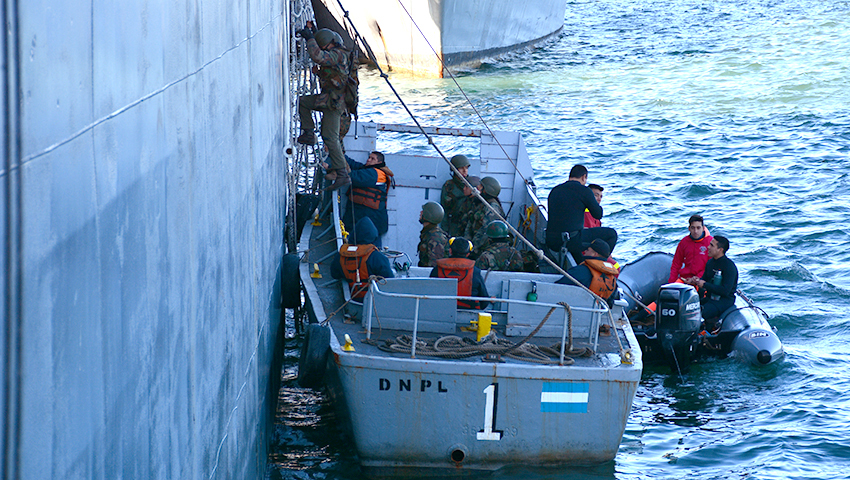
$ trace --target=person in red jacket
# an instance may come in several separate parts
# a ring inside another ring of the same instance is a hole
[[[698,279],[702,277],[706,264],[709,260],[708,249],[712,237],[704,225],[703,217],[699,215],[692,215],[689,219],[689,234],[680,241],[675,252],[668,282],[671,283],[695,277]]]
[[[589,210],[590,209],[585,208],[584,219],[584,228],[590,228],[601,227],[601,219],[597,219],[593,217]],[[588,184],[588,188],[593,192],[595,198],[600,205],[602,200],[603,195],[602,193],[604,189],[603,187],[597,184]]]

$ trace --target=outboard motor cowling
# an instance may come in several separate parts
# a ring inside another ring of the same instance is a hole
[[[695,289],[688,285],[675,283],[663,285],[659,290],[657,302],[656,333],[672,369],[682,372],[687,371],[697,341],[702,322],[699,297]]]

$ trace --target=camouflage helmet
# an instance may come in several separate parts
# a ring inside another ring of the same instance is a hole
[[[488,224],[486,230],[486,234],[488,238],[493,239],[503,239],[509,237],[509,230],[507,225],[504,221],[500,220],[494,220]]]
[[[458,169],[465,167],[470,167],[470,162],[466,156],[461,154],[453,156],[450,161],[455,168]]]
[[[444,216],[444,210],[442,206],[438,203],[431,201],[422,205],[422,219],[427,222],[435,224],[439,224],[443,220]]]
[[[332,30],[325,28],[318,30],[315,34],[315,39],[320,48],[325,48],[329,43],[333,42],[340,46],[344,45],[342,38],[338,33]]]
[[[488,176],[481,179],[481,185],[483,185],[484,192],[494,197],[498,196],[501,190],[501,186],[498,181],[498,180],[493,177]]]

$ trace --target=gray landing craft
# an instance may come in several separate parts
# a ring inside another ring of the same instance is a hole
[[[656,302],[658,317],[646,317],[646,321],[637,320],[641,315],[633,316],[633,327],[647,361],[660,361],[667,364],[675,371],[687,371],[690,362],[706,356],[733,356],[745,362],[758,366],[770,364],[782,358],[784,354],[781,342],[776,334],[776,329],[769,324],[767,314],[759,308],[739,289],[736,294],[735,304],[721,315],[721,329],[713,334],[702,333],[702,322],[697,293],[692,287],[681,284],[665,284],[668,278],[673,256],[667,253],[655,252],[647,255],[623,268],[618,280],[621,293],[627,304],[627,312],[632,315],[642,310],[635,299],[645,304]]]
[[[449,168],[442,158],[387,154],[386,163],[395,171],[396,186],[388,197],[390,229],[382,242],[390,248],[383,251],[397,267],[397,278],[372,282],[363,303],[351,300],[347,284],[330,278],[330,261],[341,246],[340,207],[335,195],[320,208],[319,225],[305,224],[301,238],[302,256],[300,270],[309,318],[298,380],[304,385],[325,385],[335,405],[345,417],[360,460],[366,471],[431,475],[442,469],[455,473],[495,469],[512,464],[546,465],[603,463],[615,458],[642,372],[642,354],[621,302],[610,310],[581,287],[553,284],[560,274],[483,272],[493,303],[485,312],[457,308],[457,280],[429,278],[430,268],[409,267],[415,260],[420,205],[439,196],[442,184],[449,178]],[[535,193],[532,170],[520,134],[511,132],[490,132],[475,130],[427,129],[427,133],[479,139],[479,158],[471,158],[470,175],[497,177],[502,187],[500,198],[511,224],[540,246],[547,217]],[[344,141],[349,156],[363,158],[376,147],[377,133],[384,131],[418,132],[412,127],[359,123]],[[492,322],[490,335],[478,340]],[[507,159],[501,147],[513,154]]]

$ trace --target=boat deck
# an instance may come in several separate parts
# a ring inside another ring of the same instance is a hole
[[[344,345],[347,334],[356,352],[363,355],[411,358],[411,351],[398,352],[388,351],[388,345],[406,342],[409,346],[413,331],[412,324],[398,319],[398,313],[391,313],[388,319],[379,313],[393,307],[373,308],[370,334],[366,327],[370,319],[363,316],[363,303],[348,300],[348,287],[344,280],[332,279],[330,265],[337,250],[336,230],[330,221],[333,211],[329,207],[318,225],[306,224],[302,238],[309,238],[309,249],[302,258],[302,278],[314,272],[317,265],[321,278],[312,278],[304,282],[308,301],[318,298],[322,305],[311,304],[308,310],[315,315],[313,321],[321,323],[328,321],[335,336],[331,344]],[[508,322],[509,315],[505,301],[483,310],[492,315],[493,329],[502,347],[521,342],[525,344],[509,355],[499,355],[497,362],[505,363],[559,364],[562,337],[569,346],[569,336],[564,327],[564,316],[562,307],[553,311],[546,323],[536,334],[532,334],[550,309],[542,306],[533,310],[537,315],[532,315],[521,325]],[[629,344],[623,328],[628,323],[614,315],[618,339],[612,335],[607,314],[597,313],[594,331],[601,332],[594,336],[589,325],[575,321],[573,327],[572,354],[566,351],[564,364],[590,368],[607,367],[620,362],[620,348]],[[417,324],[417,341],[432,344],[436,339],[451,336],[467,339],[468,344],[476,341],[476,332],[465,330],[464,326],[474,327],[470,322],[477,319],[479,311],[456,309],[455,325],[430,325],[422,318]],[[494,297],[501,298],[505,288],[500,285],[507,281],[533,281],[552,284],[558,275],[483,271],[488,289]],[[449,359],[462,362],[482,362],[487,351],[461,358],[456,355],[432,355],[417,343],[419,351],[414,356],[419,359]],[[409,277],[427,279],[430,268],[411,267],[409,271],[401,274]],[[545,358],[535,352],[548,347]],[[532,356],[516,352],[530,349]],[[409,311],[404,314],[409,317],[414,313]],[[576,311],[575,319],[581,315]]]

